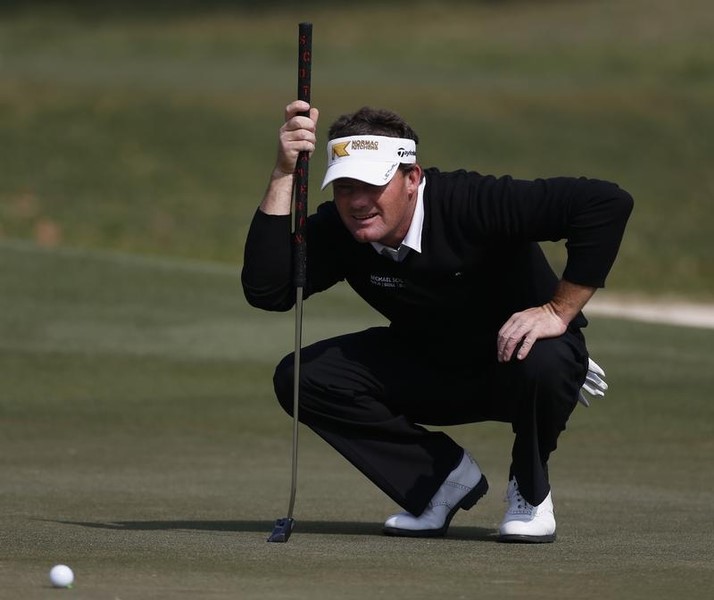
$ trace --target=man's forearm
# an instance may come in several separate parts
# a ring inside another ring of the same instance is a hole
[[[272,174],[264,197],[259,207],[262,213],[273,215],[287,215],[291,213],[292,198],[294,177],[292,173],[286,174],[276,170]]]
[[[552,299],[548,304],[554,312],[566,325],[570,323],[584,307],[594,294],[597,288],[573,283],[563,279],[559,283]]]

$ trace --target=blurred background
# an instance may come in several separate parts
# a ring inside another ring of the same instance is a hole
[[[709,0],[459,1],[364,2],[357,3],[240,1],[102,2],[25,0],[0,2],[0,238],[29,240],[46,247],[100,248],[140,254],[217,261],[240,267],[244,237],[270,171],[284,106],[296,95],[297,24],[305,19],[314,23],[313,103],[321,109],[322,133],[336,116],[366,104],[391,108],[407,118],[421,137],[421,163],[526,178],[561,175],[584,175],[616,181],[636,198],[635,210],[608,288],[623,293],[714,300],[714,169],[714,8]],[[331,196],[318,190],[325,159],[319,151],[311,168],[311,210]],[[548,249],[555,262],[562,259],[559,249]]]

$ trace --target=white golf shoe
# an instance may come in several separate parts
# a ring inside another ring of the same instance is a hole
[[[553,542],[556,538],[556,526],[552,499],[550,491],[544,500],[538,506],[533,506],[524,499],[520,493],[516,479],[512,478],[509,482],[506,495],[506,500],[509,505],[499,529],[499,541],[510,542],[541,543]]]
[[[383,531],[386,535],[416,537],[433,537],[444,536],[455,513],[460,509],[469,510],[488,491],[488,484],[478,465],[468,453],[464,452],[463,458],[458,466],[451,472],[432,498],[427,507],[421,515],[416,516],[408,512],[403,512],[390,516],[384,524]]]

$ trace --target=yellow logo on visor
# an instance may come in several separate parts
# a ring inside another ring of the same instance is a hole
[[[338,143],[333,144],[332,149],[332,159],[335,159],[337,157],[345,157],[350,155],[346,148],[350,144],[350,140],[346,142]]]

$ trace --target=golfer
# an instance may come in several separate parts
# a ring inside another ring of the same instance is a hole
[[[590,363],[582,331],[588,322],[580,311],[605,280],[615,260],[633,202],[629,194],[612,183],[595,179],[560,177],[527,181],[464,170],[449,172],[420,166],[417,153],[418,136],[402,118],[390,111],[365,108],[338,118],[330,127],[323,189],[331,184],[333,200],[320,205],[307,222],[307,277],[305,299],[344,280],[390,324],[324,340],[302,349],[300,379],[300,421],[314,430],[404,510],[386,519],[384,533],[397,536],[443,536],[458,509],[469,510],[488,490],[488,482],[475,459],[438,427],[494,420],[511,424],[514,436],[507,486],[508,507],[498,532],[502,541],[552,542],[557,534],[547,462],[578,400]],[[246,241],[242,283],[248,303],[264,310],[287,311],[294,306],[296,293],[292,281],[291,201],[294,169],[299,151],[315,151],[318,110],[298,100],[286,107],[285,122],[280,129],[277,158],[265,196],[255,214]],[[277,398],[288,414],[292,412],[293,354],[279,362],[273,379]],[[568,261],[560,278],[547,262],[537,242],[565,240]]]

